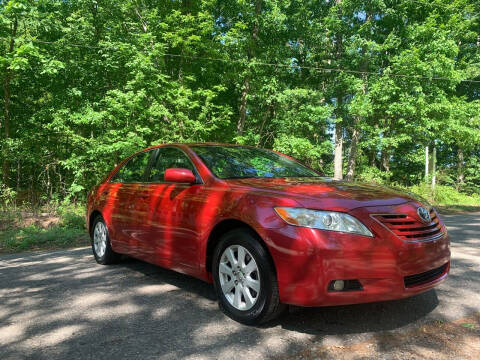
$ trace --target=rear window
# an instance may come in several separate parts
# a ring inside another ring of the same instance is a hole
[[[156,149],[153,150],[145,151],[135,155],[124,164],[122,168],[112,177],[111,182],[120,183],[139,183],[144,181],[144,175],[149,161],[153,151]]]

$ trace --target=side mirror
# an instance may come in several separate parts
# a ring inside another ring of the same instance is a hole
[[[169,168],[165,170],[164,177],[164,182],[184,183],[193,184],[196,182],[196,178],[192,171],[188,169],[182,168]]]

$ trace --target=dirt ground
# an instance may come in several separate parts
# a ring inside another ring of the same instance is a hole
[[[58,225],[60,222],[60,217],[54,214],[48,213],[38,213],[24,212],[20,212],[17,214],[7,214],[3,216],[0,216],[0,230],[7,230],[19,227],[28,227],[33,225],[45,229]]]
[[[334,359],[354,360],[365,359],[426,359],[430,360],[455,359],[479,360],[480,356],[480,312],[472,316],[451,322],[435,321],[424,325],[419,328],[403,333],[384,333],[373,336],[370,340],[348,346],[316,346],[289,356],[275,358],[279,360],[287,360]]]

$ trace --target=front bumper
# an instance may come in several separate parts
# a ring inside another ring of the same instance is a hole
[[[392,232],[370,219],[364,222],[376,236],[372,238],[364,236],[297,227],[286,224],[280,228],[267,230],[263,236],[271,252],[277,272],[280,300],[287,304],[303,306],[323,306],[353,304],[406,298],[423,292],[437,285],[447,277],[450,267],[449,237],[446,229],[443,225],[443,236],[433,241],[417,242],[407,242],[396,237]],[[362,286],[362,290],[344,291],[333,291],[328,289],[330,283],[335,280],[358,280]],[[441,272],[432,273],[434,276],[413,285],[405,286],[405,277],[424,273],[441,267]],[[351,214],[363,220],[370,218],[360,213],[368,210],[361,209]]]

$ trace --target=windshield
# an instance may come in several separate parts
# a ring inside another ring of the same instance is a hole
[[[207,146],[192,146],[191,148],[203,161],[216,177],[223,179],[244,178],[274,178],[297,177],[320,177],[320,174],[289,158],[268,150],[239,146],[221,146],[209,145]]]

